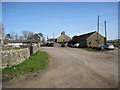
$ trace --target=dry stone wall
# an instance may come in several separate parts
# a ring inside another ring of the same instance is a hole
[[[33,44],[33,53],[37,52],[39,49],[40,44],[39,46],[39,44],[35,44],[34,46]]]
[[[8,50],[13,49],[13,46],[9,45],[2,45],[2,50]]]
[[[30,56],[30,52],[28,48],[24,48],[26,49],[21,49],[17,50],[13,49],[15,50],[8,50],[2,51],[2,68],[9,66],[11,66],[16,65],[20,63],[26,59]]]
[[[27,59],[30,55],[30,49],[28,48],[21,48],[23,49],[18,49],[4,50],[2,52],[2,63],[1,68],[6,68],[4,67],[16,65]],[[39,45],[35,44],[34,46],[33,44],[33,53],[37,52],[39,49]]]

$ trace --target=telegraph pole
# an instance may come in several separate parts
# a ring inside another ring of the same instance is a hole
[[[99,18],[100,18],[98,14],[98,34],[99,32]]]
[[[105,27],[105,45],[107,41],[107,37],[106,26],[106,21],[104,21]]]
[[[53,47],[55,43],[55,33],[53,33]]]
[[[98,49],[99,40],[98,36],[99,32],[99,18],[100,18],[98,14],[98,23],[97,34],[97,47]]]

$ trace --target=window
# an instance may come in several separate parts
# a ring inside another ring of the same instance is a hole
[[[95,40],[95,44],[99,44],[99,40]]]
[[[91,45],[91,42],[89,42],[89,45]]]

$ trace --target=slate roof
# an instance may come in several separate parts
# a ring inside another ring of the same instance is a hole
[[[80,41],[87,40],[87,38],[88,38],[93,34],[97,32],[95,31],[93,32],[92,32],[85,34],[77,36],[74,36],[72,40],[73,41],[77,41],[75,40],[79,38]]]

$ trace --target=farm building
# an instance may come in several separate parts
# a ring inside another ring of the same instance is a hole
[[[60,36],[57,38],[49,38],[47,39],[47,43],[48,47],[50,45],[57,47],[61,47],[61,45],[65,44],[63,45],[67,46],[67,44],[70,40],[71,42],[71,38],[65,34],[64,30],[62,33],[61,31],[61,36]],[[53,44],[55,45],[52,45]]]
[[[57,41],[56,37],[55,39],[53,38],[49,38],[47,41],[47,43],[50,43],[57,42]]]
[[[67,43],[72,39],[70,37],[66,35],[64,31],[62,32],[61,33],[61,37],[60,35],[57,39],[57,43]]]
[[[77,36],[74,36],[70,42],[73,44],[79,43],[79,47],[99,47],[106,42],[103,41],[105,41],[105,37],[100,34],[99,33],[95,31],[96,32],[92,32],[85,34]]]

